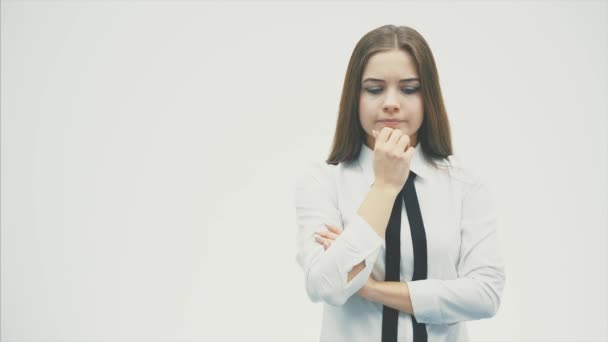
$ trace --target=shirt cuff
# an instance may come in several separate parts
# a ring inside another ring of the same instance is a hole
[[[344,252],[339,254],[343,259],[338,262],[340,272],[346,279],[346,275],[351,271],[354,266],[365,260],[366,268],[372,268],[376,260],[379,249],[383,242],[383,240],[363,218],[357,214],[355,214],[352,221],[342,232],[340,238],[335,240],[333,245]],[[335,246],[335,244],[339,244],[342,246]]]
[[[437,294],[441,288],[440,280],[434,279],[423,279],[425,280],[407,281],[410,299],[412,304],[413,315],[419,323],[436,324],[443,321],[441,309]]]

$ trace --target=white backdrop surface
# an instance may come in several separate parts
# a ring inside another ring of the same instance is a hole
[[[468,323],[473,341],[607,341],[607,173],[608,13],[606,1],[377,2],[15,1],[4,0],[1,7],[1,341],[317,341],[323,308],[306,298],[302,273],[295,260],[295,212],[293,198],[294,176],[308,160],[325,160],[333,137],[342,82],[353,47],[365,33],[384,24],[407,25],[416,29],[426,38],[434,54],[451,124],[456,154],[487,178],[499,205],[502,244],[507,266],[507,282],[500,311],[494,318]]]

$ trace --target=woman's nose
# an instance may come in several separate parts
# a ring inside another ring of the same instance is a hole
[[[393,104],[385,103],[384,107],[383,105],[383,110],[388,113],[395,113],[399,112],[399,105],[397,104]]]
[[[384,103],[382,107],[385,112],[391,113],[395,112],[399,112],[399,102],[396,97],[389,94],[384,101]]]
[[[394,91],[393,91],[388,90],[385,98],[383,106],[383,111],[391,113],[400,111],[399,110],[399,104],[398,99]]]

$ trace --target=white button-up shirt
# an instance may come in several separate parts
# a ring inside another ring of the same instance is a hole
[[[497,215],[491,194],[480,178],[462,165],[458,158],[451,156],[436,167],[424,158],[422,148],[418,144],[410,164],[410,169],[417,174],[415,184],[426,234],[428,269],[427,279],[412,281],[414,262],[410,229],[404,204],[402,208],[401,231],[401,261],[400,280],[408,284],[414,314],[418,322],[426,324],[429,341],[469,341],[465,321],[492,317],[497,312],[505,282],[505,268],[500,252]],[[312,163],[298,176],[296,181],[297,261],[304,273],[306,291],[311,301],[324,303],[322,326],[320,337],[321,341],[381,341],[383,305],[363,299],[357,293],[371,275],[375,280],[384,281],[385,271],[385,242],[357,212],[375,180],[373,168],[373,151],[363,143],[358,160],[332,165],[321,162]],[[315,241],[313,233],[326,230],[324,223],[340,227],[344,230],[327,250]],[[411,315],[400,311],[398,325],[398,341],[413,341]],[[348,283],[346,274],[364,259],[366,267]]]

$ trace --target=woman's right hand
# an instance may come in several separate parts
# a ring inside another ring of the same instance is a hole
[[[410,168],[410,162],[416,148],[409,146],[410,140],[409,136],[398,129],[393,129],[389,127],[383,127],[380,132],[373,131],[375,141],[373,167],[374,167],[375,179],[374,185],[385,188],[398,193],[404,186],[408,176]]]

